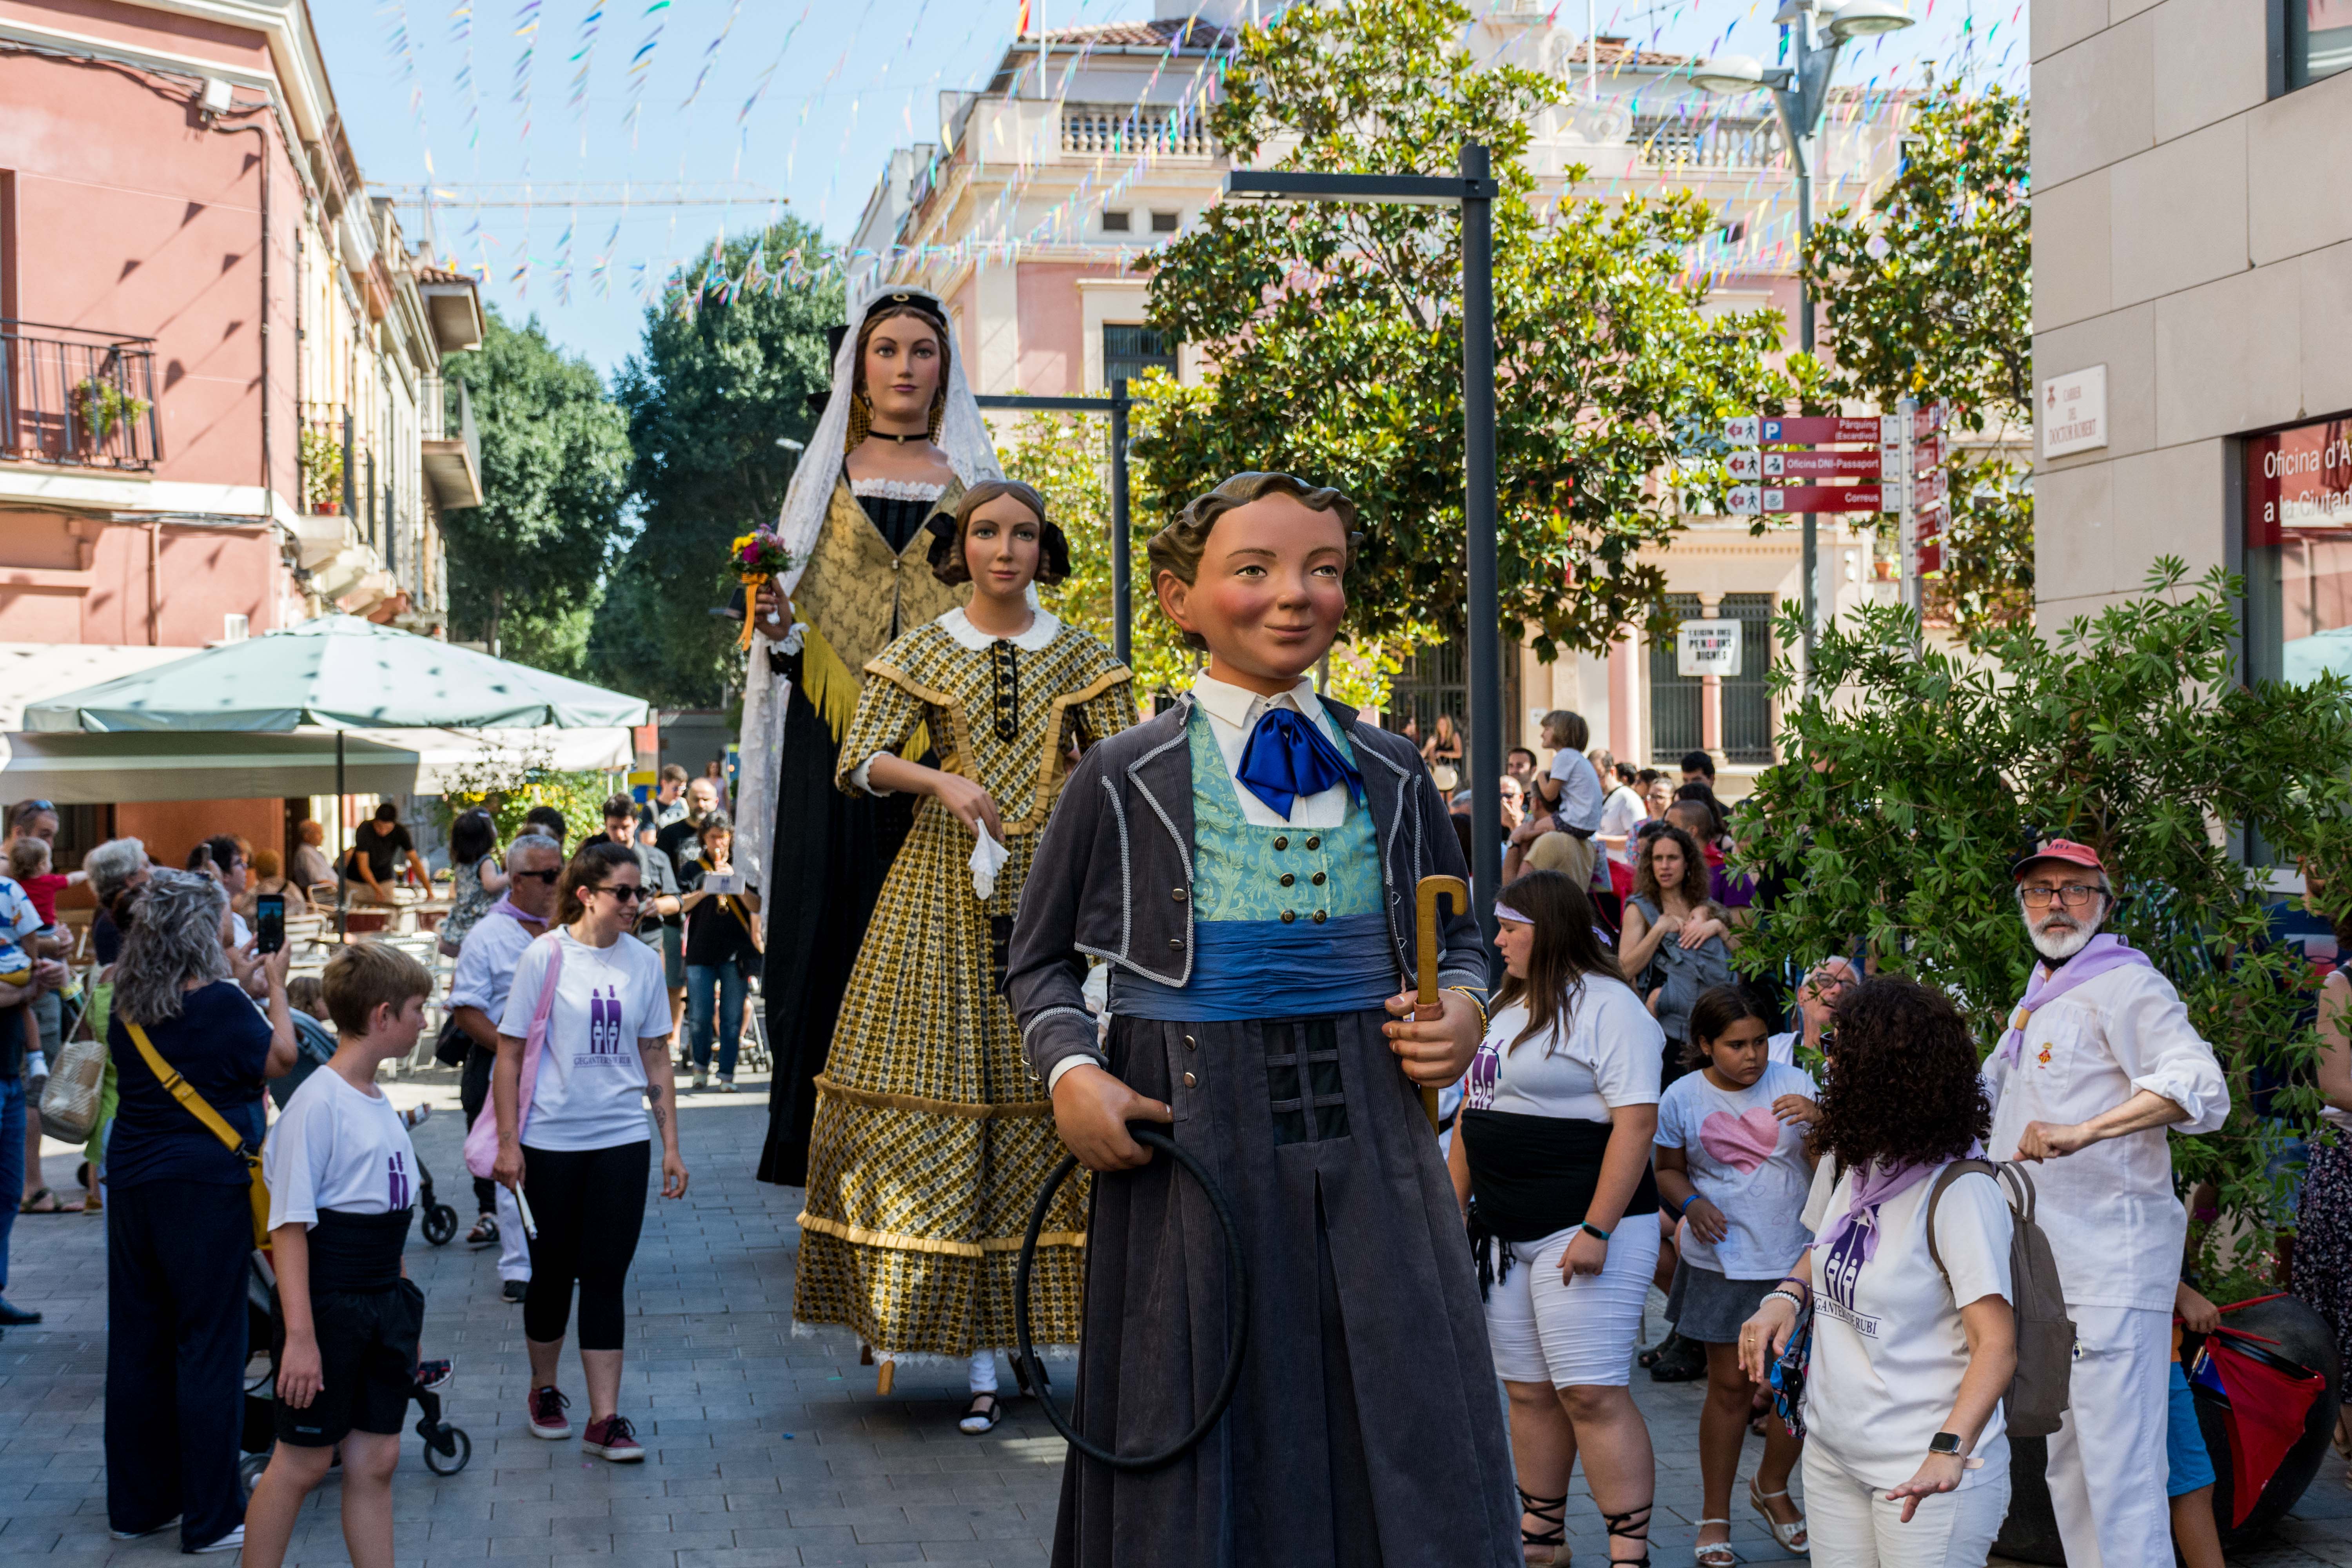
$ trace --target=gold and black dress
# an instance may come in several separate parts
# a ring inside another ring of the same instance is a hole
[[[801,638],[798,651],[770,651],[792,682],[777,773],[762,994],[767,1035],[773,1059],[769,1130],[756,1173],[761,1180],[792,1186],[805,1184],[816,1075],[824,1072],[845,985],[888,868],[912,823],[912,804],[903,797],[849,796],[834,787],[840,744],[857,706],[863,667],[908,628],[925,625],[962,602],[969,590],[940,584],[928,566],[929,519],[955,507],[964,488],[847,479],[839,478],[810,562],[792,597]]]
[[[1012,640],[982,635],[958,610],[902,637],[874,659],[836,769],[842,789],[862,793],[864,765],[877,753],[901,753],[922,728],[947,754],[943,767],[982,784],[1000,807],[1010,857],[987,900],[976,897],[970,863],[976,839],[936,798],[923,797],[865,933],[818,1089],[795,1295],[796,1323],[845,1325],[884,1356],[958,1356],[1015,1345],[1012,1277],[1034,1195],[1066,1152],[1055,1132],[1050,1100],[1025,1065],[1018,1026],[1003,993],[1006,944],[1037,837],[1063,785],[1072,754],[1136,721],[1129,673],[1098,640],[1039,611],[1031,630]],[[1038,1344],[1075,1344],[1080,1325],[1087,1183],[1066,1183],[1044,1229],[1031,1286],[1032,1332]]]

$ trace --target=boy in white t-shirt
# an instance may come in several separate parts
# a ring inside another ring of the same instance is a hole
[[[1738,1362],[1738,1331],[1796,1263],[1811,1239],[1802,1219],[1811,1172],[1803,1140],[1817,1088],[1808,1074],[1769,1058],[1769,1015],[1759,1001],[1737,986],[1717,986],[1697,997],[1688,1021],[1690,1071],[1667,1087],[1660,1101],[1654,1162],[1662,1204],[1681,1218],[1679,1254],[1665,1315],[1684,1338],[1706,1346],[1708,1391],[1698,1430],[1704,1506],[1696,1550],[1698,1568],[1729,1568],[1738,1560],[1730,1542],[1731,1491],[1757,1390]],[[1767,1416],[1765,1447],[1748,1498],[1785,1550],[1804,1551],[1803,1517],[1788,1497],[1788,1480],[1801,1451],[1801,1441],[1775,1416]]]
[[[281,1319],[276,1392],[276,1447],[248,1504],[245,1568],[280,1568],[302,1501],[325,1476],[340,1445],[343,1479],[342,1518],[346,1544],[354,1563],[393,1562],[391,1482],[416,1369],[424,1297],[405,1277],[402,1254],[415,1205],[416,1162],[405,1122],[374,1082],[379,1064],[409,1052],[419,1036],[433,977],[414,957],[388,945],[368,943],[341,947],[327,964],[323,984],[326,1008],[341,1037],[332,1058],[295,1090],[263,1149]]]

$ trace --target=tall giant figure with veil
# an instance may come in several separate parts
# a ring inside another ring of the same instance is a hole
[[[768,1135],[757,1173],[765,1182],[804,1186],[816,1090],[850,974],[886,874],[912,823],[913,797],[849,795],[834,787],[839,750],[857,705],[865,664],[901,634],[956,608],[965,591],[943,585],[929,569],[926,524],[934,514],[950,514],[967,486],[1001,476],[984,424],[953,354],[948,321],[939,300],[922,290],[888,289],[863,301],[836,346],[830,396],[788,489],[779,529],[797,564],[748,608],[755,626],[744,707],[737,860],[768,894],[763,1001],[774,1067]],[[919,730],[905,747],[910,760],[924,756],[932,739]]]

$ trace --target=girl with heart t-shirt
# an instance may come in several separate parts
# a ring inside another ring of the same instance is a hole
[[[1689,1015],[1689,1072],[1666,1088],[1659,1106],[1654,1161],[1660,1200],[1681,1218],[1680,1254],[1665,1313],[1685,1338],[1706,1344],[1709,1386],[1699,1433],[1704,1508],[1696,1547],[1699,1568],[1727,1568],[1737,1560],[1729,1542],[1729,1496],[1756,1391],[1738,1360],[1738,1331],[1767,1293],[1790,1271],[1811,1239],[1802,1219],[1812,1172],[1803,1144],[1817,1088],[1808,1073],[1769,1059],[1769,1021],[1753,999],[1735,986],[1704,992]],[[1768,1415],[1766,1448],[1748,1500],[1786,1549],[1803,1550],[1803,1519],[1787,1497],[1788,1478],[1801,1450],[1801,1441]]]

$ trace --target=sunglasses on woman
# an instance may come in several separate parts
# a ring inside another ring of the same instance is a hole
[[[631,884],[614,884],[593,889],[588,890],[612,894],[619,901],[625,902],[640,900],[646,897],[646,890],[642,886]]]

